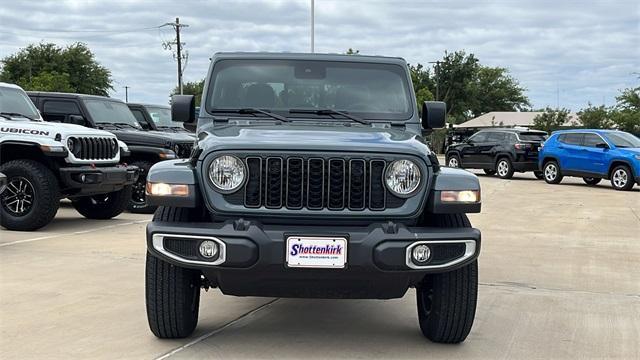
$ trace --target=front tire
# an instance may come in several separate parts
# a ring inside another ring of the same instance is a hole
[[[624,165],[618,165],[612,170],[610,178],[611,183],[613,188],[617,190],[623,191],[627,191],[632,189],[634,185],[633,176],[631,170],[628,166]]]
[[[137,181],[132,186],[131,198],[128,209],[131,213],[147,214],[151,214],[156,211],[157,207],[148,205],[146,197],[146,181],[149,170],[152,167],[153,163],[149,161],[137,161],[130,164],[139,167],[139,175]]]
[[[563,176],[560,169],[559,164],[555,161],[549,161],[544,164],[543,170],[544,180],[549,184],[559,184],[562,180]]]
[[[514,173],[514,169],[512,164],[509,158],[505,157],[504,157],[497,159],[496,166],[496,171],[498,176],[502,179],[511,179]]]
[[[592,186],[596,185],[601,182],[601,178],[585,177],[583,177],[583,181],[588,185]]]
[[[459,156],[454,154],[455,155],[450,155],[448,159],[447,160],[447,166],[453,168],[461,168],[461,162]]]
[[[89,196],[85,196],[78,198],[72,200],[72,204],[77,211],[86,218],[99,220],[110,219],[117,216],[123,212],[127,207],[131,198],[132,186],[128,186],[118,191],[104,194]]]
[[[31,231],[36,230],[50,223],[56,215],[60,201],[60,192],[58,182],[52,171],[41,163],[31,160],[12,160],[0,166],[0,171],[7,176],[7,186],[0,197],[0,224],[7,229],[21,231]]]
[[[477,259],[462,268],[441,274],[427,275],[416,289],[418,317],[420,328],[424,336],[433,342],[442,343],[459,343],[465,340],[471,330],[474,320],[477,302],[478,274],[478,268]],[[467,228],[472,226],[465,214],[445,214],[443,215],[433,216],[429,225],[446,228]]]
[[[182,338],[190,336],[196,328],[199,312],[200,289],[202,284],[202,277],[200,271],[181,267],[173,265],[147,252],[146,259],[145,287],[146,309],[149,327],[153,334],[159,338]],[[183,222],[200,221],[205,218],[204,213],[194,209],[182,208],[159,207],[153,216],[153,221],[172,222]]]

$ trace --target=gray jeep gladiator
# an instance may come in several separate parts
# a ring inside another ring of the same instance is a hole
[[[219,53],[212,57],[197,121],[192,96],[173,96],[172,119],[192,125],[197,122],[197,138],[191,158],[159,162],[148,171],[147,194],[149,202],[159,207],[147,228],[146,307],[150,329],[159,338],[177,338],[191,335],[197,324],[201,289],[218,288],[225,295],[304,298],[333,298],[386,299],[403,297],[410,288],[415,288],[421,333],[433,342],[460,343],[469,335],[475,315],[478,282],[477,261],[480,250],[481,231],[473,229],[465,213],[479,213],[481,206],[478,177],[464,170],[442,167],[422,136],[432,129],[444,126],[447,107],[441,101],[417,104],[407,64],[402,58],[309,54]]]

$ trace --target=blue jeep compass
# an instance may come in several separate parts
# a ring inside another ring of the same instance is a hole
[[[610,179],[612,186],[617,190],[631,190],[636,182],[640,185],[640,139],[630,133],[614,130],[602,130],[581,129],[577,130],[566,130],[554,132],[550,138],[544,143],[539,155],[539,165],[543,172],[545,181],[550,184],[559,184],[564,176],[573,176],[582,177],[585,183],[589,185],[596,185],[603,179]]]

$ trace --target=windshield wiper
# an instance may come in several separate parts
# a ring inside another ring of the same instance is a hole
[[[291,120],[285,117],[271,112],[266,110],[255,108],[241,108],[239,109],[212,109],[211,112],[214,113],[229,113],[248,114],[252,114],[254,115],[260,113],[281,121],[284,122],[290,122]]]
[[[339,115],[357,122],[363,124],[368,125],[372,123],[370,122],[350,114],[346,112],[332,109],[290,109],[289,112],[292,113],[306,114],[327,115]]]
[[[102,122],[97,122],[96,125],[102,125],[100,126],[106,125],[114,127],[121,129],[124,126],[130,127],[136,129],[140,129],[128,123],[120,123]]]
[[[10,118],[11,116],[18,117],[16,116],[23,117],[32,121],[37,121],[37,120],[23,114],[14,112],[0,112],[0,115],[4,115],[2,116],[8,119],[12,119]]]

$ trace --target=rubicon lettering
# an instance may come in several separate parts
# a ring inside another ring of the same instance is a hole
[[[339,245],[335,245],[315,246],[317,245],[306,246],[298,244],[292,245],[290,255],[295,256],[299,254],[327,255],[341,255],[343,250],[343,246]]]
[[[21,134],[32,135],[49,136],[49,132],[40,130],[30,129],[16,128],[0,127],[0,132],[5,133],[12,133]]]

